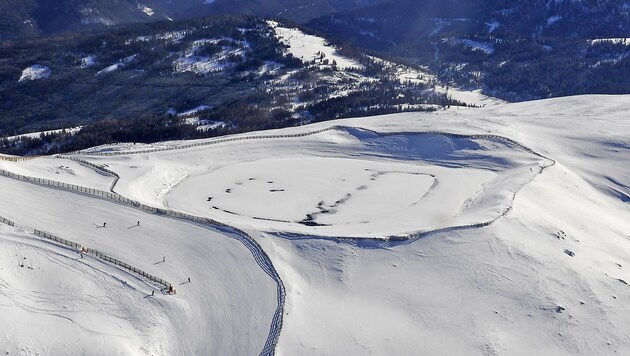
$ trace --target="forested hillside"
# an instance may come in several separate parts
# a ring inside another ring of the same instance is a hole
[[[376,6],[320,18],[308,24],[312,27],[360,46],[420,65],[427,65],[438,74],[440,79],[453,85],[482,88],[488,94],[515,101],[588,93],[630,93],[630,59],[630,2],[617,0],[585,1],[563,0],[521,0],[517,1],[497,0],[425,0],[419,1],[395,0]]]
[[[258,18],[225,16],[204,18],[186,21],[130,25],[99,33],[68,33],[54,37],[26,39],[2,44],[0,48],[0,138],[30,132],[84,126],[79,133],[72,135],[61,131],[17,141],[5,139],[2,144],[5,152],[30,154],[83,148],[102,143],[125,141],[149,142],[167,139],[203,137],[261,129],[298,125],[315,121],[409,110],[433,110],[436,106],[464,105],[435,90],[436,80],[401,80],[390,63],[378,60],[352,48],[336,48],[321,42],[310,57],[294,58],[289,45],[282,42],[269,22]],[[291,36],[303,35],[298,29]]]

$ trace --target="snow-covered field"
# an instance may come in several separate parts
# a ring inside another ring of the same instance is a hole
[[[234,136],[235,140],[215,139],[147,145],[118,144],[87,150],[75,156],[118,173],[116,192],[145,204],[209,218],[244,231],[191,223],[78,194],[0,177],[0,216],[96,248],[175,284],[177,294],[148,296],[155,286],[131,273],[34,238],[27,228],[0,227],[0,307],[10,322],[0,325],[0,352],[20,353],[231,354],[257,354],[263,350],[278,301],[284,313],[276,353],[280,355],[393,354],[501,355],[622,354],[630,353],[630,271],[630,149],[628,96],[579,96],[474,109],[402,114],[324,122],[307,126]],[[50,157],[15,163],[0,161],[3,170],[107,190],[114,178],[72,160]],[[280,294],[275,282],[236,235],[253,237],[263,248],[282,280],[286,295]]]
[[[306,62],[323,58],[328,60],[331,65],[335,61],[339,69],[346,69],[351,67],[358,68],[362,68],[361,64],[350,58],[338,54],[337,49],[331,45],[327,43],[325,39],[317,36],[306,34],[296,28],[288,28],[280,26],[276,21],[268,21],[269,25],[274,29],[277,37],[281,42],[289,47],[288,50],[294,57]]]

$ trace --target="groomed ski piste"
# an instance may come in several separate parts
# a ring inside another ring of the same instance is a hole
[[[0,223],[0,354],[240,354],[317,355],[362,354],[492,355],[625,354],[630,352],[630,272],[630,111],[627,107],[630,96],[579,96],[474,109],[454,109],[428,113],[410,113],[324,122],[306,126],[205,140],[101,146],[67,155],[16,161],[0,160],[0,216],[15,223],[15,227]],[[168,295],[166,288],[136,272],[32,234],[36,229],[99,251],[173,285],[177,293]]]

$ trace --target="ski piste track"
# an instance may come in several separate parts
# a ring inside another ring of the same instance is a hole
[[[0,175],[32,183],[69,191],[130,206],[149,213],[165,215],[218,230],[242,243],[251,253],[259,267],[277,283],[277,297],[278,305],[273,317],[267,339],[259,355],[274,355],[283,323],[283,316],[286,293],[284,285],[270,258],[257,241],[241,230],[206,217],[201,217],[183,213],[168,209],[161,209],[145,205],[116,193],[114,189],[120,177],[116,172],[75,156],[79,154],[87,156],[105,156],[132,155],[177,150],[243,140],[292,138],[308,136],[331,130],[346,131],[350,129],[369,131],[382,137],[397,135],[439,135],[454,138],[485,139],[512,145],[522,150],[546,160],[546,164],[540,165],[537,174],[517,187],[512,193],[512,203],[519,191],[532,181],[546,169],[556,164],[555,160],[551,159],[516,141],[502,136],[491,134],[462,134],[439,131],[405,132],[390,132],[384,133],[353,126],[334,125],[323,129],[292,134],[274,135],[260,135],[226,138],[169,147],[149,149],[136,151],[92,152],[79,151],[66,154],[53,156],[60,159],[69,159],[93,168],[114,178],[109,192],[102,191],[45,179],[23,176],[0,169]],[[378,238],[368,237],[342,237],[320,236],[276,232],[271,234],[278,237],[293,240],[316,238],[349,243],[365,248],[386,248],[398,244],[408,244],[420,238],[436,233],[482,227],[488,226],[509,213],[512,208],[510,204],[501,213],[489,220],[473,224],[453,226],[409,234]],[[0,155],[0,160],[18,162],[39,158],[37,157],[13,157]]]
[[[73,251],[92,255],[98,259],[102,260],[120,267],[132,272],[150,281],[162,286],[161,290],[166,291],[172,284],[160,278],[150,274],[142,270],[94,249],[86,247],[82,245],[72,241],[64,239],[48,233],[22,225],[17,225],[15,222],[0,216],[0,223],[6,224],[12,227],[19,227],[38,237],[44,238],[59,244],[67,246]]]
[[[273,355],[279,338],[282,327],[285,295],[285,286],[267,254],[256,241],[243,231],[207,218],[190,215],[170,210],[160,209],[144,205],[115,193],[102,191],[85,187],[68,184],[61,182],[38,178],[25,176],[6,171],[0,169],[0,175],[38,185],[46,186],[107,200],[132,207],[149,213],[165,215],[171,217],[198,224],[221,231],[225,235],[234,238],[243,244],[251,253],[259,267],[277,283],[277,295],[278,305],[273,317],[268,336],[260,355]],[[114,262],[107,259],[104,259],[109,262]]]

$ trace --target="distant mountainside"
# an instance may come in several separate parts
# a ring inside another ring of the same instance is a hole
[[[72,30],[108,26],[119,24],[156,21],[177,18],[178,14],[182,13],[191,8],[204,3],[205,0],[61,0],[0,0],[0,39],[13,39],[22,37],[42,34],[47,35]]]
[[[100,27],[132,23],[195,18],[211,15],[240,14],[287,19],[299,22],[305,22],[326,14],[355,9],[384,1],[383,0],[217,0],[0,0],[0,40],[21,38],[26,36],[45,35],[80,29]]]
[[[287,19],[298,22],[305,22],[324,15],[344,11],[352,10],[382,2],[386,0],[215,0],[206,6],[198,6],[187,12],[188,17],[192,15],[196,12],[202,11],[206,14],[244,14],[264,17],[281,18]]]
[[[361,42],[365,47],[376,48],[384,48],[412,42],[419,37],[441,37],[453,34],[463,34],[484,36],[490,34],[496,37],[539,37],[559,36],[569,38],[620,37],[628,36],[630,28],[630,0],[616,0],[583,1],[575,0],[392,0],[383,3],[316,19],[311,22],[311,26],[345,38],[353,38],[355,42]]]
[[[440,79],[458,85],[483,88],[486,93],[512,101],[516,101],[585,93],[629,93],[630,53],[630,2],[626,0],[603,0],[593,1],[559,0],[393,0],[375,6],[324,16],[310,22],[308,26],[364,48],[375,50],[420,65],[427,65],[437,73]]]
[[[435,78],[419,71],[413,71],[404,78],[399,75],[401,68],[395,64],[368,56],[358,50],[333,47],[322,38],[306,34],[299,30],[254,17],[236,16],[218,16],[191,20],[118,26],[112,30],[90,33],[66,33],[52,37],[39,37],[5,42],[0,45],[0,139],[0,150],[13,153],[38,153],[83,148],[102,143],[126,141],[149,142],[166,139],[204,137],[261,129],[283,127],[336,118],[408,111],[429,110],[450,105],[464,105],[449,97],[444,89],[436,86]],[[65,136],[66,132],[52,137],[21,141],[5,137],[31,132],[74,127],[84,125],[79,134]]]

